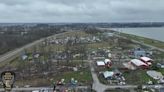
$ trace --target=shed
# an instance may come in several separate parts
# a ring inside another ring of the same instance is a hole
[[[104,78],[108,78],[113,76],[114,74],[114,72],[110,71],[105,71],[103,74]]]
[[[27,55],[23,55],[21,56],[22,60],[25,60],[29,57]]]
[[[105,65],[104,61],[97,61],[96,64],[97,62],[97,66],[105,66]]]
[[[104,60],[105,64],[107,64],[111,63],[111,60],[110,59],[106,59]]]
[[[108,53],[108,57],[111,58],[112,56],[112,54],[110,53]]]

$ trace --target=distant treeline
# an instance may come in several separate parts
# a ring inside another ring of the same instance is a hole
[[[55,34],[62,32],[63,32],[62,28],[64,27],[61,25],[54,25],[42,24],[38,24],[34,26],[20,25],[4,26],[0,26],[0,54],[4,54],[4,53],[14,49],[22,46],[29,43],[34,41],[35,40],[45,37]]]
[[[164,27],[164,22],[143,22],[139,23],[100,23],[94,24],[95,26],[100,27],[109,28],[107,27],[116,28],[130,28],[143,27]]]
[[[46,25],[57,26],[61,26],[69,28],[75,28],[73,29],[79,28],[77,29],[88,27],[92,26],[90,27],[162,27],[164,26],[164,22],[120,22],[122,23],[118,22],[110,22],[112,23],[104,22],[100,23],[102,22],[98,23],[46,23],[46,24]],[[0,23],[0,27],[5,26],[15,26],[17,25],[22,26],[20,25],[25,26],[35,26],[39,24],[36,23]],[[42,24],[40,25],[44,25],[45,23],[40,23]]]
[[[136,23],[132,22],[127,22],[129,23],[77,23],[67,24],[67,26],[77,26],[75,27],[79,26],[77,27],[83,27],[81,28],[90,26],[94,27],[98,27],[109,28],[109,27],[114,28],[122,28],[135,27],[133,28],[138,27],[164,27],[164,22],[134,22]]]

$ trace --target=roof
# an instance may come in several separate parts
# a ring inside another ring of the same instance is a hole
[[[142,65],[147,66],[147,64],[146,64],[140,60],[136,59],[132,59],[130,62],[137,66],[144,66]]]
[[[128,63],[123,63],[124,67],[129,69],[132,70],[136,70],[136,66],[135,68],[132,64]]]
[[[146,62],[151,61],[153,60],[148,57],[140,57],[140,59]]]
[[[34,92],[39,92],[39,90],[33,90],[35,91],[31,91]]]
[[[153,71],[155,70],[149,70],[151,71],[147,71],[147,74],[154,79],[159,79],[163,78],[163,74],[162,76],[161,72]]]
[[[28,56],[27,55],[23,55],[22,58],[22,60],[24,60],[28,58]]]
[[[106,71],[103,73],[104,77],[105,78],[112,77],[114,74],[114,72],[110,71]]]
[[[109,61],[110,64],[111,60],[109,59],[105,59],[104,61],[106,65]]]
[[[117,69],[116,68],[113,72],[116,74],[123,74]]]
[[[141,56],[145,56],[146,54],[144,50],[135,50],[134,53],[135,57],[137,58]]]
[[[112,54],[110,53],[108,53],[108,57],[111,58],[112,56]]]
[[[105,63],[102,61],[98,61],[96,62],[98,66],[105,66]]]
[[[164,92],[164,88],[160,88],[159,92]]]

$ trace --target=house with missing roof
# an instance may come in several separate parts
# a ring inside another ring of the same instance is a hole
[[[146,51],[140,48],[136,49],[135,49],[133,53],[134,53],[134,57],[136,58],[140,58],[141,57],[146,56]]]

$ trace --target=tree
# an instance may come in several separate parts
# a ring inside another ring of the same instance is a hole
[[[68,64],[71,58],[71,54],[72,42],[73,44],[72,40],[68,40],[68,41],[65,46],[66,59],[66,60]]]

